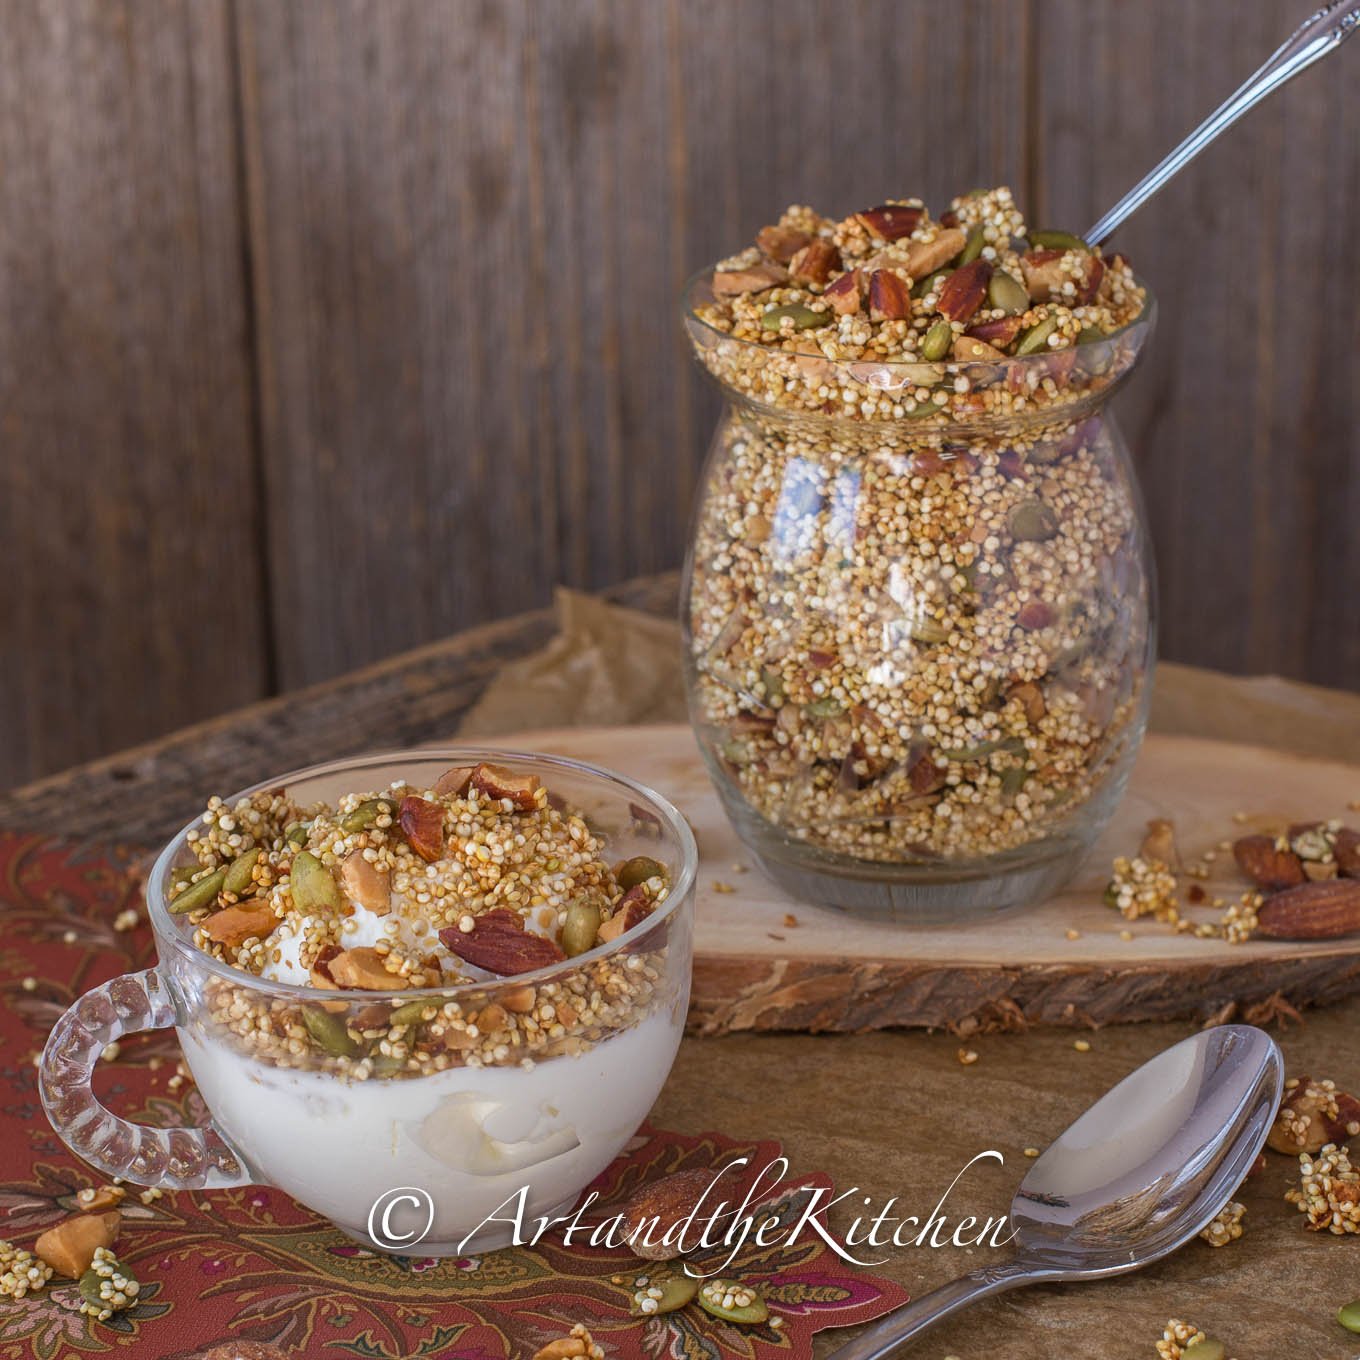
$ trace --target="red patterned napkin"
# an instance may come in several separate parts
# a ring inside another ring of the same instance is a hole
[[[815,1232],[767,1249],[749,1245],[723,1273],[760,1285],[782,1327],[739,1327],[716,1320],[694,1305],[646,1320],[629,1315],[635,1277],[648,1271],[628,1252],[549,1242],[458,1260],[384,1256],[363,1251],[319,1217],[272,1187],[171,1193],[144,1205],[130,1186],[117,1252],[143,1283],[138,1305],[101,1324],[80,1313],[75,1285],[55,1277],[47,1288],[16,1302],[0,1298],[0,1356],[60,1360],[134,1345],[139,1360],[190,1360],[211,1351],[215,1360],[237,1353],[249,1360],[360,1357],[364,1360],[527,1360],[545,1342],[584,1322],[612,1360],[712,1360],[810,1357],[813,1332],[870,1320],[907,1300],[900,1286],[845,1264]],[[103,1183],[52,1133],[39,1103],[33,1060],[53,1022],[85,989],[155,960],[151,933],[143,918],[131,929],[114,929],[119,913],[140,905],[127,854],[0,832],[0,986],[8,1003],[0,1021],[0,1237],[28,1247],[39,1233],[76,1209],[79,1189]],[[178,1045],[169,1031],[126,1040],[117,1059],[100,1070],[99,1094],[122,1114],[141,1123],[200,1123],[207,1114],[192,1084],[177,1075]],[[594,1185],[602,1204],[625,1199],[638,1185],[682,1168],[713,1168],[743,1154],[757,1170],[781,1155],[777,1142],[741,1143],[713,1133],[697,1139],[645,1127]],[[803,1204],[796,1190],[771,1203],[776,1212],[797,1216]],[[831,1187],[818,1172],[792,1179],[797,1188]]]

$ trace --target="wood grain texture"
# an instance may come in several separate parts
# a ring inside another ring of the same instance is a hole
[[[1360,311],[1350,301],[1360,280],[1352,244],[1360,209],[1360,90],[1354,52],[1347,49],[1291,84],[1229,132],[1116,234],[1160,299],[1159,331],[1142,370],[1116,405],[1142,474],[1161,571],[1164,655],[1238,672],[1272,671],[1347,688],[1360,687],[1360,633],[1353,608],[1360,572]],[[1133,6],[1054,0],[1035,6],[1037,198],[1047,218],[1083,229],[1241,82],[1302,18],[1302,8],[1285,0],[1250,4],[1211,0],[1189,6],[1163,0]]]
[[[3,5],[0,77],[0,579],[0,787],[32,771],[56,768],[260,696],[267,682],[257,499],[254,484],[242,247],[233,155],[233,82],[224,0],[61,0]]]
[[[681,342],[675,301],[686,274],[746,239],[792,196],[853,210],[897,187],[945,189],[995,168],[1022,175],[1024,8],[963,5],[942,26],[933,7],[781,0],[633,5],[594,0],[534,4],[242,0],[238,7],[261,363],[262,427],[272,507],[270,550],[282,682],[307,683],[484,618],[542,601],[554,581],[594,587],[680,560],[696,468],[717,409]],[[901,87],[926,114],[904,119],[882,90]]]

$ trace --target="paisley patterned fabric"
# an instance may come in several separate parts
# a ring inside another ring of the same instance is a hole
[[[167,1194],[145,1205],[130,1186],[117,1251],[143,1283],[137,1305],[101,1324],[80,1313],[75,1285],[59,1279],[19,1301],[0,1299],[0,1357],[60,1360],[121,1350],[144,1360],[192,1360],[229,1341],[242,1353],[320,1358],[526,1360],[545,1342],[584,1322],[612,1359],[711,1360],[809,1356],[815,1331],[865,1322],[906,1300],[900,1286],[849,1266],[813,1231],[769,1248],[745,1246],[725,1273],[761,1286],[781,1326],[738,1327],[713,1318],[692,1304],[672,1314],[644,1319],[629,1314],[635,1277],[649,1269],[627,1252],[551,1241],[455,1261],[368,1253],[280,1191],[267,1187]],[[117,913],[140,904],[131,852],[0,833],[0,1083],[0,1236],[24,1246],[76,1208],[78,1190],[103,1182],[66,1150],[47,1123],[38,1097],[34,1060],[54,1020],[90,986],[154,962],[154,942],[143,918],[132,931],[114,931]],[[172,1031],[125,1039],[116,1060],[101,1066],[96,1090],[125,1117],[152,1124],[198,1123],[207,1114],[190,1081],[172,1083],[179,1054]],[[776,1142],[742,1143],[714,1134],[694,1138],[644,1127],[595,1184],[603,1205],[622,1201],[644,1182],[680,1169],[716,1167],[744,1154],[758,1170],[780,1154]],[[793,1224],[812,1189],[831,1186],[827,1176],[796,1175],[765,1208]]]

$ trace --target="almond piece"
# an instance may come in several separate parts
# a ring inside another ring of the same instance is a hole
[[[320,949],[314,959],[309,970],[310,982],[313,987],[325,990],[337,990],[337,983],[331,975],[329,968],[330,962],[341,953],[340,947],[333,944],[327,944]]]
[[[1020,703],[1030,725],[1035,725],[1046,715],[1046,703],[1041,689],[1035,682],[1025,681],[1013,686],[1008,693],[1008,698],[1016,700]]]
[[[248,938],[266,939],[278,925],[278,918],[268,905],[251,906],[238,905],[227,907],[206,918],[199,927],[208,938],[230,950],[238,948]]]
[[[452,767],[442,774],[433,786],[433,792],[439,797],[461,797],[467,792],[474,771],[474,767]]]
[[[670,1174],[639,1188],[624,1206],[623,1215],[630,1250],[646,1260],[669,1260],[678,1257],[682,1251],[681,1238],[688,1236],[696,1243],[703,1230],[702,1221],[696,1219],[691,1233],[676,1232],[665,1240],[680,1223],[694,1212],[718,1173],[711,1170],[689,1169]]]
[[[509,799],[519,811],[532,811],[538,806],[537,791],[542,787],[540,779],[534,775],[519,775],[506,767],[483,763],[474,770],[471,781],[472,787],[494,799]]]
[[[1335,1088],[1333,1083],[1314,1083],[1308,1075],[1286,1082],[1286,1090],[1267,1141],[1272,1150],[1294,1156],[1304,1153],[1315,1154],[1329,1143],[1343,1145],[1360,1133],[1360,1100]]]
[[[924,216],[924,208],[912,205],[885,204],[855,214],[856,218],[870,235],[889,242],[911,235]]]
[[[116,1242],[121,1225],[121,1214],[112,1210],[103,1213],[78,1215],[67,1219],[44,1232],[33,1246],[34,1253],[55,1271],[70,1278],[79,1279],[90,1267],[95,1251],[99,1248],[110,1248]]]
[[[398,824],[410,847],[422,858],[428,862],[434,862],[441,858],[444,848],[444,809],[438,804],[414,795],[408,795],[402,799],[398,814]]]
[[[1095,254],[1088,254],[1085,259],[1082,278],[1077,286],[1077,306],[1088,305],[1094,301],[1097,295],[1106,270],[1103,260]]]
[[[1306,882],[1279,892],[1265,901],[1258,911],[1257,935],[1266,938],[1292,940],[1333,939],[1360,931],[1360,880],[1339,878],[1331,881]]]
[[[474,966],[503,977],[531,971],[565,960],[565,955],[555,941],[526,931],[519,913],[511,908],[497,908],[474,918],[473,930],[464,933],[459,926],[447,927],[439,931],[439,938],[450,951]]]
[[[1290,850],[1279,850],[1273,837],[1257,834],[1239,838],[1233,845],[1234,858],[1241,869],[1258,886],[1271,891],[1292,887],[1306,881],[1300,857]]]
[[[863,298],[862,276],[858,270],[849,270],[825,288],[822,298],[839,314],[851,314],[860,311]]]
[[[907,318],[910,314],[911,304],[909,287],[900,276],[889,270],[876,270],[869,277],[869,306],[871,320],[891,320]]]
[[[984,259],[977,259],[961,267],[948,276],[940,286],[937,303],[937,310],[951,321],[968,322],[986,298],[987,286],[993,271],[991,262]]]
[[[342,888],[351,901],[378,915],[389,915],[391,903],[390,877],[388,872],[379,869],[365,858],[362,849],[354,849],[342,862],[339,869],[339,881]]]
[[[965,334],[969,337],[979,339],[1003,349],[1013,343],[1023,326],[1023,316],[1007,316],[977,323],[969,327]]]
[[[409,984],[407,979],[388,970],[384,965],[384,956],[371,947],[358,946],[342,950],[327,961],[327,968],[331,977],[339,988],[370,990],[404,990]]]
[[[1019,258],[1026,287],[1034,303],[1048,301],[1056,294],[1061,295],[1063,284],[1069,280],[1062,268],[1062,262],[1067,252],[1054,249],[1032,250]]]
[[[966,234],[958,228],[947,228],[937,234],[933,240],[926,242],[912,241],[906,249],[906,268],[914,280],[924,279],[941,268],[961,252],[966,244]]]
[[[1053,607],[1041,600],[1030,600],[1023,605],[1017,615],[1017,622],[1020,627],[1028,631],[1036,631],[1051,626],[1055,619]]]
[[[841,260],[839,252],[832,242],[820,239],[811,241],[796,253],[788,263],[792,280],[820,285],[824,284],[833,270],[840,268]]]
[[[796,228],[775,224],[763,227],[757,234],[756,244],[763,253],[781,265],[789,265],[796,255],[815,239],[808,233]]]
[[[1360,878],[1360,833],[1350,828],[1343,827],[1336,835],[1333,850],[1339,873],[1348,878]]]
[[[515,1014],[528,1014],[535,1008],[536,1000],[533,988],[528,986],[521,986],[499,994],[498,1001],[505,1009]]]
[[[597,943],[610,943],[645,920],[652,912],[654,908],[642,885],[630,889],[621,899],[610,918],[601,925],[597,933]]]
[[[1003,352],[984,340],[968,335],[955,338],[952,354],[955,361],[994,362],[1006,358]]]
[[[1168,818],[1149,819],[1139,851],[1140,857],[1147,859],[1154,859],[1172,867],[1180,862],[1175,839],[1174,824]]]
[[[783,267],[772,264],[760,264],[748,268],[728,271],[715,271],[711,286],[716,297],[733,296],[764,291],[778,284],[788,282],[788,273]]]

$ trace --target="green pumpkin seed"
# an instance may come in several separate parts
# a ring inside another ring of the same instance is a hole
[[[785,699],[785,687],[780,673],[772,668],[767,667],[761,669],[761,681],[765,691],[765,699],[771,703]]]
[[[1086,241],[1074,234],[1063,231],[1035,229],[1027,233],[1030,246],[1045,249],[1078,250],[1089,252],[1091,248]]]
[[[705,1282],[698,1292],[697,1300],[701,1308],[712,1316],[726,1321],[749,1325],[761,1324],[769,1317],[769,1311],[764,1299],[752,1287],[743,1285],[735,1280],[721,1278]],[[725,1302],[735,1296],[743,1299],[750,1298],[750,1303]]]
[[[1119,905],[1119,889],[1113,879],[1106,887],[1102,895],[1102,900],[1105,905],[1112,908],[1117,908]]]
[[[722,742],[717,749],[723,758],[732,764],[740,767],[750,764],[754,759],[754,755],[748,743],[735,739]]]
[[[1029,769],[1022,767],[1010,767],[1001,774],[1001,790],[1004,797],[1013,797],[1021,791],[1032,773]]]
[[[390,1076],[405,1069],[407,1061],[405,1058],[379,1052],[370,1059],[372,1073],[377,1076]]]
[[[390,1026],[412,1026],[423,1022],[425,1010],[438,1006],[435,1001],[423,999],[407,1002],[397,1007],[393,1010],[388,1018]]]
[[[930,399],[918,401],[914,409],[909,411],[905,411],[902,418],[906,420],[912,420],[935,415],[947,409],[948,404],[947,399],[943,401],[937,401]]]
[[[912,290],[912,297],[919,298],[938,291],[939,287],[952,271],[947,269],[941,269],[927,276],[914,286]]]
[[[1022,356],[1032,354],[1046,348],[1048,339],[1057,330],[1058,320],[1056,316],[1050,315],[1029,328],[1020,337],[1015,350],[1015,355]]]
[[[937,754],[949,761],[960,763],[966,763],[984,758],[999,749],[1001,744],[999,739],[957,748],[943,748]]]
[[[253,886],[252,870],[263,854],[263,850],[257,847],[244,852],[235,859],[226,871],[223,887],[225,891],[231,893],[240,898]]]
[[[168,904],[170,912],[174,914],[190,913],[210,906],[215,902],[224,885],[227,871],[222,869],[195,881]]]
[[[968,231],[966,243],[959,257],[959,265],[963,266],[972,262],[979,258],[986,243],[981,225],[975,225]]]
[[[761,329],[771,331],[779,331],[785,318],[792,320],[794,331],[802,331],[826,325],[830,320],[832,314],[826,311],[816,311],[802,303],[792,303],[770,308],[763,313],[760,320]]]
[[[301,821],[290,824],[285,830],[285,841],[295,846],[301,846],[306,844],[310,827],[310,822]]]
[[[1013,538],[1019,541],[1047,541],[1058,533],[1058,519],[1053,510],[1043,502],[1036,499],[1031,499],[1014,506],[1008,515],[1008,526]]]
[[[953,341],[953,330],[950,322],[942,318],[930,327],[921,343],[921,353],[924,359],[934,362],[943,359],[948,353]]]
[[[1360,1299],[1356,1299],[1340,1308],[1336,1316],[1337,1323],[1345,1329],[1353,1333],[1360,1333]]]
[[[332,872],[312,852],[300,851],[293,858],[290,880],[293,902],[298,911],[307,914],[333,913],[343,910],[344,900]]]
[[[390,808],[390,804],[385,804],[385,800],[374,800],[364,801],[340,820],[340,829],[347,833],[356,833],[374,824],[382,814],[385,805]]]
[[[171,888],[178,888],[184,884],[188,883],[199,870],[201,866],[197,864],[175,866],[170,870],[169,881]]]
[[[302,1008],[302,1019],[309,1034],[318,1047],[331,1056],[353,1058],[361,1052],[361,1045],[349,1035],[343,1017],[328,1011],[319,1006],[307,1005]]]
[[[1104,341],[1107,337],[1105,332],[1098,326],[1089,325],[1082,328],[1077,337],[1076,345],[1086,345]]]
[[[100,1289],[104,1279],[91,1268],[81,1275],[78,1285],[78,1291],[82,1300],[101,1310],[110,1307],[109,1303],[101,1297]]]
[[[1193,1343],[1181,1351],[1182,1360],[1225,1360],[1226,1352],[1223,1343],[1211,1337],[1206,1336],[1203,1340]]]
[[[811,702],[804,707],[804,713],[809,717],[820,720],[832,719],[841,716],[845,711],[845,706],[841,701],[831,696],[826,696]]]
[[[928,645],[933,645],[945,642],[949,635],[949,629],[944,625],[934,620],[926,619],[917,619],[911,624],[910,635],[914,641]]]
[[[1030,299],[1024,285],[1011,274],[998,270],[992,274],[988,284],[988,298],[992,307],[1000,309],[1008,315],[1018,315],[1028,310]]]
[[[620,885],[626,890],[645,882],[649,879],[656,877],[666,878],[667,871],[664,865],[655,859],[647,856],[637,856],[627,860],[620,866],[616,876]]]
[[[575,957],[586,952],[594,947],[601,922],[602,913],[599,903],[585,896],[574,900],[568,905],[560,941],[562,950],[569,957]],[[624,869],[638,861],[630,860]]]
[[[630,1311],[635,1316],[654,1316],[675,1311],[693,1300],[699,1289],[699,1281],[682,1273],[659,1278],[649,1277],[648,1284],[636,1292],[645,1294],[646,1287],[654,1287],[660,1290],[660,1297],[649,1299],[656,1307],[643,1311],[635,1295]]]

